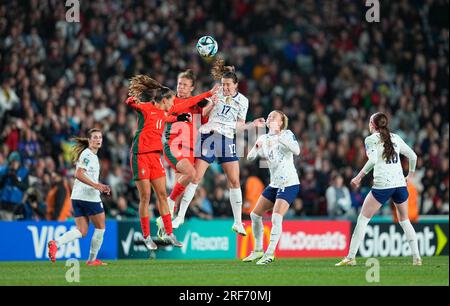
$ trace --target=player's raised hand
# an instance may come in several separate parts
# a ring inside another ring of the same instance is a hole
[[[218,93],[221,86],[219,83],[216,83],[210,91],[210,92],[213,96],[217,94]]]
[[[261,117],[262,118],[258,118],[253,121],[253,123],[255,126],[256,127],[263,127],[267,124],[266,123],[265,119]]]

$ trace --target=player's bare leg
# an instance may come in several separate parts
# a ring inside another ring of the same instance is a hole
[[[254,250],[250,253],[251,254],[242,260],[245,262],[251,262],[259,259],[264,256],[263,243],[263,235],[264,231],[263,220],[263,215],[269,211],[273,209],[274,203],[267,199],[261,195],[258,200],[255,207],[250,215],[252,222],[252,230],[254,238]]]
[[[170,211],[167,201],[166,184],[166,177],[161,177],[151,181],[152,188],[154,189],[157,199],[157,207],[163,221],[166,235],[165,234],[164,239],[168,241],[173,245],[178,247],[182,247],[182,244],[178,241],[176,237],[173,233],[172,222]]]
[[[372,192],[369,192],[364,201],[361,212],[358,218],[357,224],[354,230],[351,241],[350,245],[349,254],[341,261],[334,266],[355,266],[356,262],[355,257],[360,245],[364,239],[366,228],[370,220],[380,208],[381,208],[382,204],[378,202],[372,194]]]
[[[234,219],[234,223],[232,227],[232,230],[241,235],[246,236],[247,234],[244,227],[242,223],[242,191],[240,187],[239,172],[239,161],[232,161],[230,162],[222,163],[222,167],[227,177],[229,190],[230,194],[230,202],[232,209]]]
[[[283,218],[289,209],[289,204],[286,200],[278,198],[275,202],[272,215],[272,227],[270,235],[270,240],[269,245],[266,251],[261,259],[257,263],[257,265],[265,265],[275,261],[274,253],[282,233],[282,226]]]
[[[418,265],[418,266],[422,265],[422,261],[418,247],[417,235],[409,219],[408,212],[408,201],[398,204],[394,203],[397,209],[397,214],[399,221],[400,225],[404,231],[412,252],[413,261],[413,265]]]
[[[76,229],[71,230],[65,233],[60,237],[54,240],[51,240],[48,244],[48,254],[49,258],[52,262],[56,262],[56,254],[59,247],[72,241],[86,236],[88,231],[89,223],[89,219],[86,217],[76,217],[75,220],[76,225]]]
[[[144,243],[149,251],[156,250],[157,246],[153,241],[150,234],[149,206],[150,199],[151,193],[151,187],[150,182],[147,178],[146,180],[137,180],[135,181],[137,188],[139,192],[139,200],[140,198],[139,207],[139,213],[141,225],[142,232],[144,239]]]
[[[191,183],[187,186],[181,201],[180,204],[180,208],[176,218],[174,219],[173,224],[173,228],[177,228],[184,223],[184,218],[188,207],[195,195],[195,193],[199,183],[200,182],[209,166],[209,163],[201,159],[197,159],[195,163],[195,176]]]

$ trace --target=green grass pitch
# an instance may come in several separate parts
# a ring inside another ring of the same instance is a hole
[[[412,266],[412,261],[410,257],[396,257],[378,258],[380,266],[380,282],[368,283],[365,278],[369,268],[365,266],[367,258],[357,258],[358,265],[354,267],[335,267],[334,264],[340,259],[332,258],[318,258],[278,259],[272,264],[265,266],[258,266],[253,263],[244,263],[238,260],[129,260],[107,261],[109,265],[101,267],[87,267],[84,262],[80,262],[80,283],[67,283],[65,276],[71,267],[65,267],[65,261],[59,261],[54,264],[47,262],[0,262],[0,285],[142,285],[177,286],[183,285],[204,286],[214,285],[237,286],[253,285],[257,286],[330,285],[449,285],[449,260],[447,255],[437,257],[424,257],[424,266]]]

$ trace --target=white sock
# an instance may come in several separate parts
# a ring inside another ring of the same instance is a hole
[[[173,218],[174,212],[175,201],[174,201],[169,197],[168,196],[167,201],[169,208],[170,213]]]
[[[415,231],[409,219],[406,220],[402,221],[399,222],[399,223],[405,233],[407,239],[411,249],[413,258],[420,258],[420,253],[419,253],[417,236]]]
[[[360,245],[364,238],[366,232],[366,228],[370,220],[371,219],[367,218],[361,214],[358,217],[357,224],[354,230],[351,240],[349,252],[347,257],[352,259],[355,258],[355,257]]]
[[[273,255],[280,238],[282,231],[282,226],[283,216],[279,214],[273,212],[272,217],[272,227],[270,235],[270,242],[266,252],[266,254]]]
[[[239,224],[243,223],[242,222],[242,193],[241,188],[231,188],[229,189],[230,195],[230,201],[234,218],[234,223]]]
[[[252,229],[255,242],[254,252],[255,251],[259,251],[257,252],[263,251],[263,234],[264,228],[262,220],[262,216],[260,216],[252,212],[251,212],[250,216],[252,221]]]
[[[96,260],[97,256],[98,253],[101,247],[103,240],[105,229],[95,229],[91,241],[90,253],[89,257],[89,261],[92,262]]]
[[[73,229],[65,233],[61,236],[59,238],[55,239],[56,245],[59,248],[61,246],[77,239],[80,239],[82,236],[81,232],[77,229]]]
[[[196,184],[190,183],[186,188],[181,201],[180,204],[180,208],[177,216],[182,218],[184,219],[186,212],[188,207],[195,195],[196,190],[198,186],[198,184]]]

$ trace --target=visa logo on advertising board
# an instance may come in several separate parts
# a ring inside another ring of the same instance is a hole
[[[45,226],[39,227],[34,225],[30,225],[26,228],[31,232],[34,250],[35,257],[38,259],[48,258],[48,242],[55,239],[60,237],[67,231],[76,228],[76,226],[73,226],[68,229],[65,225],[55,226]],[[79,239],[71,242],[60,247],[56,255],[57,259],[74,257],[79,258],[81,257],[81,253]]]
[[[11,221],[0,222],[0,245],[9,246],[14,246],[0,249],[0,261],[19,261],[48,260],[48,242],[59,237],[68,231],[76,227],[73,221],[64,222],[48,221],[21,221],[19,222]],[[56,255],[57,259],[68,259],[72,258],[79,259],[87,259],[89,253],[91,238],[94,230],[93,226],[90,226],[87,236],[83,238],[73,241],[60,247]],[[102,259],[113,259],[117,258],[117,222],[108,220],[106,223],[106,230],[102,246],[99,252],[98,257]]]

